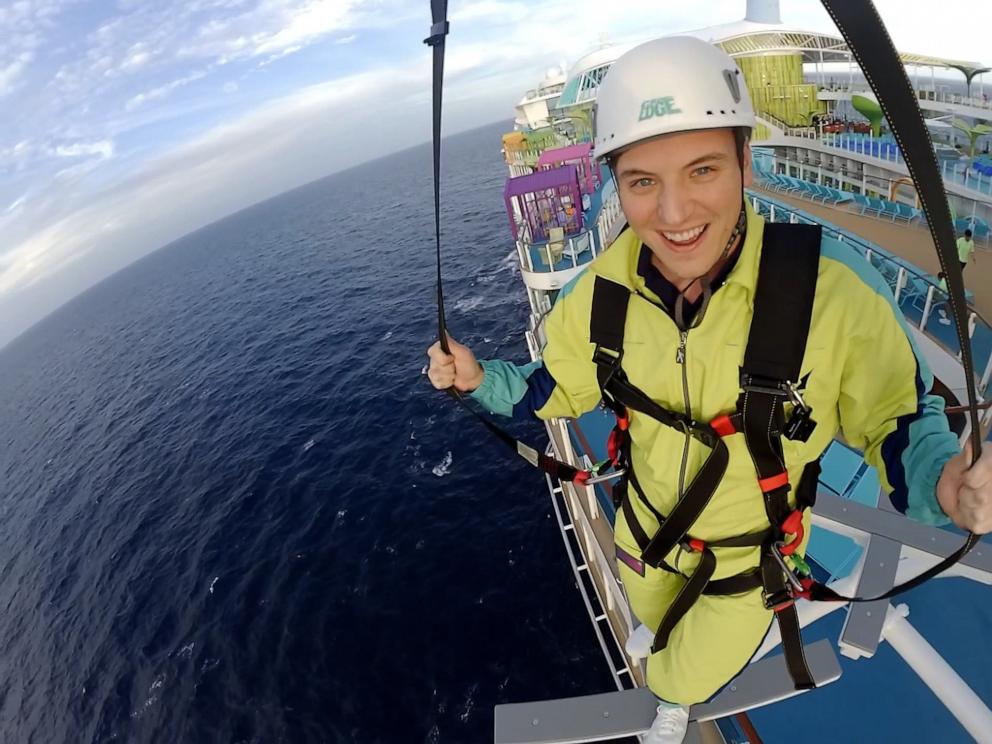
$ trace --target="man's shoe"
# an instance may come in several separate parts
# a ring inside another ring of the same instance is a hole
[[[649,731],[640,737],[641,744],[681,744],[685,736],[689,721],[689,708],[681,706],[674,707],[663,704],[659,704],[656,717]]]

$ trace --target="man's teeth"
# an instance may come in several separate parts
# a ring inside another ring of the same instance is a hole
[[[671,241],[680,243],[692,241],[700,235],[706,226],[704,225],[692,230],[675,233],[663,232],[664,236]]]

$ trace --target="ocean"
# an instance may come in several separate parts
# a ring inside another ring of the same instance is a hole
[[[513,456],[426,380],[426,349],[436,338],[431,146],[423,145],[323,179],[227,217],[146,257],[76,298],[0,352],[0,739],[7,742],[491,742],[494,704],[605,691],[613,685],[568,566],[542,476]],[[444,139],[442,184],[444,283],[450,333],[482,356],[528,361],[523,334],[528,310],[500,194],[506,175],[499,148],[502,123]],[[543,427],[517,424],[511,430],[543,446]]]

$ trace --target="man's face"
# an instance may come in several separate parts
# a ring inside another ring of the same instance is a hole
[[[738,220],[741,206],[742,188],[752,184],[751,156],[749,145],[744,146],[743,173],[738,161],[733,132],[729,128],[670,134],[635,145],[621,154],[615,163],[616,177],[621,205],[632,229],[654,255],[654,263],[664,276],[681,289],[693,279],[707,272],[720,257]]]

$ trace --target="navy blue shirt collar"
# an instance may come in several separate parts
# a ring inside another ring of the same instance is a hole
[[[647,288],[660,298],[669,314],[673,312],[679,293],[678,289],[658,271],[651,261],[652,253],[650,249],[642,243],[638,259],[637,272],[645,281]],[[736,250],[732,254],[729,259],[711,283],[711,292],[716,292],[724,283],[736,264],[740,255],[746,235],[742,234]],[[686,323],[690,323],[701,305],[702,295],[694,302],[685,302]]]

